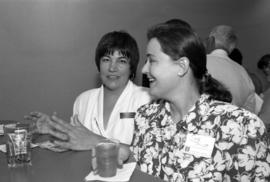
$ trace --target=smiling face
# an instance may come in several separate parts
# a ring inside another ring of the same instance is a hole
[[[152,38],[148,43],[147,48],[147,61],[142,69],[142,72],[147,75],[148,78],[150,83],[150,94],[158,98],[163,98],[165,99],[169,97],[171,93],[173,93],[175,89],[177,86],[178,80],[178,76],[177,76],[179,69],[175,61],[172,60],[170,56],[169,56],[163,52],[162,51],[161,46],[157,39],[156,38]]]
[[[114,51],[113,54],[105,55],[100,59],[100,77],[105,89],[107,89],[113,91],[122,91],[125,87],[129,79],[130,73],[130,66],[129,59],[125,56],[124,56],[118,52],[120,51]]]

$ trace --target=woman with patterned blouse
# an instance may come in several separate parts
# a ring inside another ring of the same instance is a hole
[[[270,181],[270,158],[268,142],[264,124],[256,115],[246,110],[230,104],[231,99],[230,95],[221,84],[216,81],[207,73],[206,64],[206,55],[204,47],[198,36],[192,30],[180,27],[176,25],[163,23],[152,27],[148,32],[147,61],[143,68],[143,73],[147,74],[150,84],[150,92],[157,100],[139,108],[135,120],[135,133],[131,149],[139,167],[142,171],[167,181],[192,181],[196,182],[205,181],[224,181],[228,182],[235,181]]]

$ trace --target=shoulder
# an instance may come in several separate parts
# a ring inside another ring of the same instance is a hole
[[[229,103],[218,101],[215,100],[211,102],[211,109],[210,111],[212,115],[220,117],[222,121],[223,122],[221,123],[226,125],[230,123],[231,124],[236,123],[234,124],[239,124],[239,127],[244,127],[258,129],[261,134],[263,134],[265,127],[261,119],[255,114],[245,109],[234,105]]]
[[[93,89],[87,90],[83,92],[77,96],[76,101],[84,100],[87,99],[95,97],[97,97],[98,94],[100,90],[100,88],[97,88]]]
[[[141,106],[142,107],[139,107],[138,111],[137,111],[139,115],[144,116],[156,115],[156,114],[160,113],[162,109],[166,109],[166,101],[159,99],[157,100],[153,100],[150,102]]]
[[[232,67],[236,66],[238,68],[241,66],[239,65],[235,65],[239,63],[234,64],[236,63],[230,59],[227,55],[225,55],[213,54],[215,53],[207,55],[207,67],[216,66],[218,65],[219,67],[224,66],[228,67]]]
[[[216,100],[212,100],[210,103],[210,104],[212,108],[212,112],[232,114],[236,114],[237,113],[239,114],[248,116],[253,117],[258,117],[255,114],[245,109],[230,103],[225,102]],[[234,116],[238,116],[236,115],[231,115]]]
[[[167,116],[166,115],[164,111],[166,110],[164,106],[165,106],[165,104],[161,102],[159,101],[161,100],[154,100],[147,104],[141,106],[137,111],[135,119],[135,128],[141,128],[142,130],[142,131],[146,128],[148,128],[151,124],[149,123],[152,123],[154,125],[160,125],[158,124],[163,116],[163,118]],[[160,118],[159,116],[163,115]],[[142,129],[143,127],[144,129]]]

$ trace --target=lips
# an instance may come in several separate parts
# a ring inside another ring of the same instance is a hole
[[[154,84],[153,83],[157,80],[153,78],[154,77],[148,76],[147,77],[150,83],[150,86]]]
[[[148,78],[149,82],[154,82],[156,80],[153,78]]]
[[[106,76],[108,79],[117,79],[121,76],[115,75],[110,75]]]

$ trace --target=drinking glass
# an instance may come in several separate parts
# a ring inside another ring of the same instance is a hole
[[[102,140],[97,144],[95,148],[96,168],[94,169],[96,174],[98,174],[102,177],[111,177],[116,175],[118,163],[118,157],[119,145],[119,141],[117,140],[109,139],[105,139],[103,140]]]
[[[25,124],[8,124],[4,125],[4,131],[6,146],[6,154],[8,167],[17,167],[25,165],[31,165],[31,146],[30,148],[31,143],[32,135],[29,128],[29,125]]]

